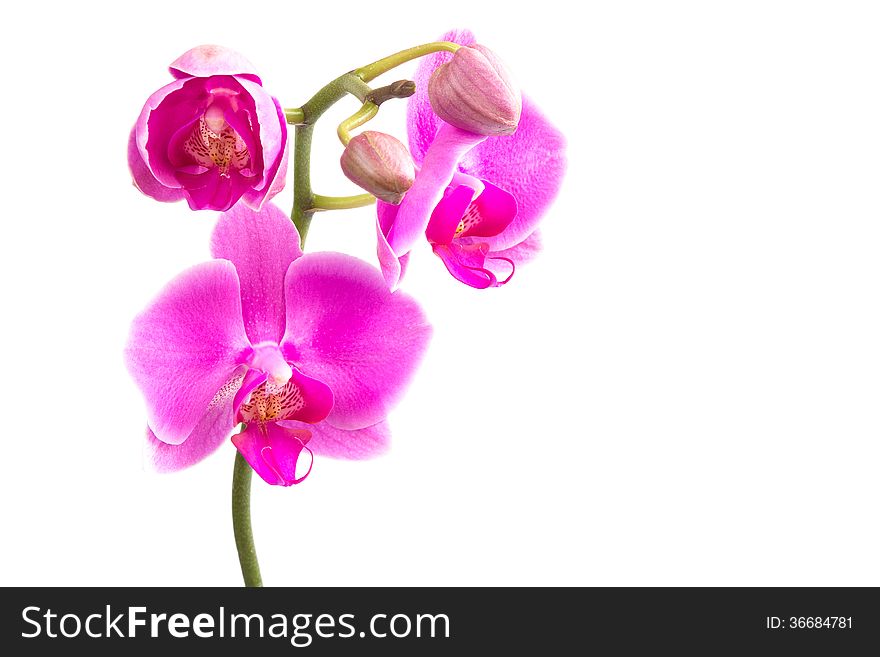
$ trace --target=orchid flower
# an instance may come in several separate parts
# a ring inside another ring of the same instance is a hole
[[[213,260],[192,267],[170,282],[133,323],[126,352],[128,366],[148,405],[148,458],[158,471],[174,471],[196,463],[217,449],[241,422],[246,428],[231,438],[240,453],[267,483],[281,485],[298,483],[297,461],[304,450],[327,456],[358,459],[377,455],[386,447],[389,435],[385,418],[412,378],[432,332],[418,304],[406,294],[389,292],[379,272],[359,259],[339,253],[302,254],[297,231],[281,210],[269,203],[258,213],[240,204],[221,216],[212,237]]]
[[[135,186],[145,194],[159,201],[171,202],[186,199],[191,209],[227,210],[240,200],[256,211],[283,188],[287,165],[288,145],[285,115],[278,101],[266,92],[252,65],[238,53],[219,46],[200,46],[189,51],[172,63],[169,69],[175,80],[152,94],[144,106],[129,139],[128,159]]]
[[[517,265],[530,260],[540,248],[537,226],[560,187],[565,167],[564,138],[527,96],[523,96],[517,129],[512,135],[488,136],[446,122],[437,117],[429,99],[429,83],[435,71],[454,56],[444,52],[424,57],[415,76],[417,91],[408,101],[408,133],[410,150],[419,169],[413,185],[398,206],[379,201],[377,211],[377,253],[385,280],[393,291],[403,276],[411,248],[424,236],[455,279],[476,288],[496,287],[509,281]],[[444,35],[441,39],[472,47],[476,42],[470,31],[454,31]],[[445,108],[461,119],[466,110],[452,102]],[[510,90],[504,76],[494,87],[502,93]],[[476,118],[470,125],[481,125]]]

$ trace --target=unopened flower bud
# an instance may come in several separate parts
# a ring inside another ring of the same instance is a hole
[[[412,186],[415,176],[414,164],[407,148],[398,140],[391,135],[374,131],[365,131],[351,139],[342,155],[340,162],[344,174],[353,182],[383,201],[394,204],[399,204],[404,194]]]
[[[428,87],[429,99],[434,112],[444,121],[464,130],[490,136],[508,135],[514,133],[519,122],[522,106],[522,99],[520,91],[502,62],[491,50],[479,45],[458,48],[451,60],[435,70],[430,79]]]

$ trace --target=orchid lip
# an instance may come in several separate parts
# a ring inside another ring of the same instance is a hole
[[[272,424],[255,424],[246,426],[242,432],[234,435],[231,440],[243,457],[264,481],[272,485],[288,486],[302,482],[310,473],[313,462],[312,452],[306,446],[312,436],[308,430],[288,429]],[[300,463],[300,457],[304,452],[308,457],[308,463],[304,460]]]
[[[306,401],[300,388],[293,383],[282,386],[277,386],[267,381],[252,391],[248,397],[242,403],[238,410],[238,417],[245,423],[255,422],[264,423],[289,418],[305,407]]]

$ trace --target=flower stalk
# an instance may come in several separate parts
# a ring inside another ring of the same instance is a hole
[[[421,45],[394,54],[342,75],[325,86],[301,107],[285,110],[286,121],[295,126],[293,162],[294,172],[294,201],[291,213],[291,219],[299,232],[303,245],[307,236],[312,217],[317,209],[310,179],[310,155],[314,125],[323,113],[348,94],[353,95],[364,104],[365,118],[354,127],[360,126],[374,116],[367,107],[370,103],[377,107],[388,98],[405,98],[415,93],[415,85],[409,81],[399,81],[385,87],[374,90],[367,84],[378,76],[414,59],[440,51],[455,52],[461,47],[456,43],[441,41]],[[339,136],[341,140],[350,139],[350,134],[340,126]]]
[[[331,196],[313,195],[313,206],[315,210],[336,210],[351,209],[370,206],[375,203],[376,199],[372,194],[366,193],[354,195],[337,197]]]
[[[232,493],[232,512],[234,536],[243,578],[246,587],[262,587],[262,580],[252,532],[250,506],[250,486],[252,475],[252,468],[237,450],[236,452],[233,472]]]
[[[300,124],[304,122],[304,114],[301,108],[285,108],[284,111],[286,122],[290,125],[296,125]]]
[[[401,51],[355,70],[354,74],[364,81],[368,82],[400,65],[429,54],[444,51],[454,53],[462,46],[456,43],[445,41],[441,41],[421,45]]]
[[[352,137],[351,131],[363,125],[376,116],[379,110],[379,106],[367,100],[359,110],[339,124],[337,130],[337,134],[343,146],[347,146]]]

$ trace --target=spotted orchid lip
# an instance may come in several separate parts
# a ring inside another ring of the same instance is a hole
[[[297,369],[293,368],[289,380],[282,384],[277,384],[269,376],[250,391],[241,401],[236,410],[238,420],[245,423],[255,422],[262,424],[284,420],[293,420],[311,424],[322,421],[329,415],[334,403],[333,394],[329,387],[320,381],[305,375]]]
[[[251,161],[249,149],[240,135],[220,116],[209,117],[209,111],[216,106],[212,105],[200,119],[190,136],[184,143],[183,150],[192,157],[195,163],[207,169],[215,167],[219,170],[220,175],[228,178],[230,168],[241,171],[244,176],[253,174],[249,168]]]

